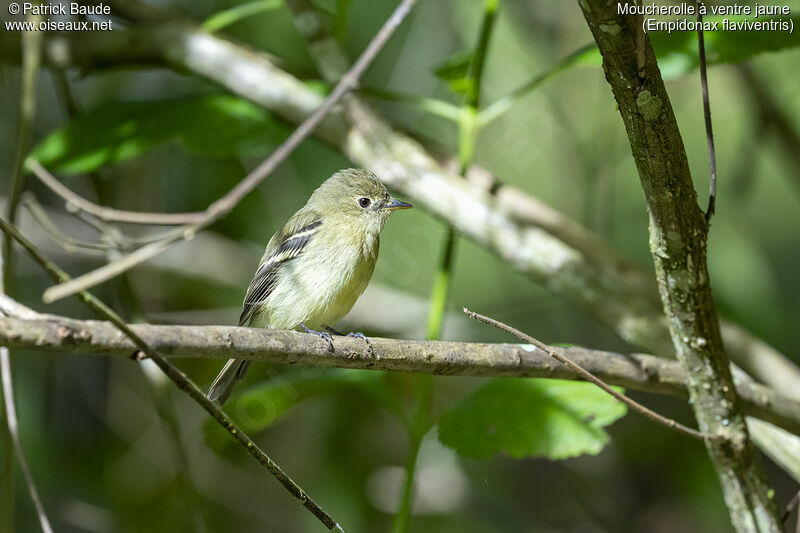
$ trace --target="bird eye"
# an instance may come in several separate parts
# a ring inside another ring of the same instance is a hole
[[[358,199],[358,203],[361,208],[367,208],[371,205],[371,201],[369,198],[363,197]]]

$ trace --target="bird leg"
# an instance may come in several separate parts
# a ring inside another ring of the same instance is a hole
[[[315,335],[327,341],[328,343],[328,351],[333,352],[334,350],[331,333],[327,331],[317,331],[307,327],[305,324],[301,323],[299,325],[306,333]]]

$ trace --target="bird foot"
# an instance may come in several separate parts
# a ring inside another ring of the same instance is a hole
[[[328,351],[333,352],[334,350],[334,346],[332,340],[332,334],[328,331],[319,331],[308,328],[305,324],[301,323],[299,325],[306,333],[315,335],[327,341],[328,345]]]
[[[354,338],[358,338],[363,339],[367,346],[368,350],[368,354],[370,357],[374,357],[374,352],[373,348],[366,335],[360,332],[351,332],[345,335],[331,327],[324,324],[324,328],[330,333],[340,336],[344,336]],[[350,358],[354,358],[357,356],[353,356]]]

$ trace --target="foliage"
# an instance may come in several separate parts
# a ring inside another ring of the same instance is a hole
[[[592,384],[567,381],[510,378],[493,380],[480,388],[464,401],[443,415],[439,423],[439,439],[462,455],[479,458],[489,458],[499,451],[515,458],[532,457],[544,457],[552,459],[563,459],[583,454],[598,454],[609,440],[603,428],[626,414],[625,406]]]
[[[171,99],[131,102],[112,102],[85,113],[52,132],[32,151],[31,156],[51,171],[69,174],[86,173],[143,155],[155,146],[171,141],[178,141],[185,150],[195,154],[213,158],[244,156],[263,151],[263,146],[280,142],[287,129],[274,120],[269,112],[242,99],[224,94],[209,95],[195,95]]]

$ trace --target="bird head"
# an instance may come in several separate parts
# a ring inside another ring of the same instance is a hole
[[[313,194],[310,201],[317,205],[324,205],[327,211],[335,212],[339,216],[347,217],[351,222],[354,218],[364,225],[367,231],[379,232],[393,211],[412,208],[411,204],[400,201],[392,197],[386,188],[374,173],[361,169],[346,169],[337,172],[324,182]]]

